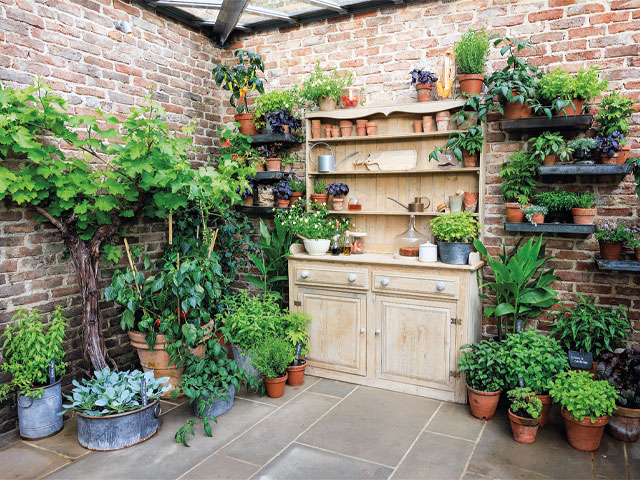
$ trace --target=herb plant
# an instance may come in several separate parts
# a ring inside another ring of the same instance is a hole
[[[565,143],[564,139],[560,133],[556,132],[545,131],[537,137],[535,137],[529,140],[529,154],[541,165],[547,155],[556,155],[558,160],[562,162],[569,161],[570,157],[569,155],[572,151],[570,147]]]
[[[547,215],[548,211],[547,207],[538,205],[532,205],[525,207],[521,205],[521,210],[523,210],[525,214],[526,219],[531,223],[535,223],[533,221],[533,217],[538,214]]]
[[[620,151],[624,137],[619,131],[615,131],[607,135],[596,137],[597,146],[601,152],[609,157],[614,157],[617,152]]]
[[[302,312],[287,312],[283,319],[283,325],[285,337],[292,344],[295,349],[299,342],[302,346],[301,351],[301,355],[306,355],[309,351],[309,340],[308,327],[312,320],[310,315]]]
[[[574,76],[559,66],[551,72],[544,75],[539,81],[537,86],[539,94],[547,101],[552,101],[556,99],[571,101],[575,99],[590,101],[608,87],[608,81],[599,79],[600,69],[595,66],[590,66],[589,69],[581,68]]]
[[[287,180],[280,180],[273,188],[273,192],[277,199],[282,199],[287,200],[291,197],[292,192],[291,188]]]
[[[592,380],[590,372],[570,370],[559,374],[550,385],[549,392],[555,403],[559,403],[562,409],[567,410],[572,418],[577,421],[582,421],[586,416],[590,418],[591,423],[595,423],[598,417],[607,416],[612,414],[617,396],[617,391],[605,380]]]
[[[618,91],[614,91],[604,97],[598,107],[598,113],[596,120],[600,125],[600,136],[606,136],[618,132],[623,135],[629,135],[630,118],[636,111],[633,107],[635,103],[633,99],[623,96]]]
[[[506,372],[505,357],[503,348],[500,343],[488,340],[483,340],[471,345],[463,345],[461,348],[463,351],[458,362],[460,372],[464,372],[467,385],[473,389],[484,392],[493,392],[502,390],[504,387],[504,376]]]
[[[262,128],[269,112],[285,111],[296,116],[297,112],[301,108],[303,103],[299,93],[299,89],[297,85],[289,89],[272,90],[263,94],[255,99],[254,106],[254,114],[256,118],[255,123],[257,128]]]
[[[411,85],[416,84],[423,85],[427,84],[432,87],[438,80],[437,76],[433,73],[429,71],[425,70],[418,69],[414,69],[410,72],[411,78]]]
[[[306,184],[305,182],[300,180],[295,177],[292,177],[288,179],[289,185],[293,193],[294,192],[306,193]]]
[[[587,156],[589,152],[597,148],[597,141],[593,138],[584,137],[579,139],[569,141],[567,144],[569,148],[574,152],[574,156],[578,156],[583,157]]]
[[[462,35],[460,40],[454,43],[454,51],[457,65],[461,74],[483,74],[488,58],[490,46],[489,33],[483,28],[480,30],[469,30]]]
[[[252,351],[251,361],[251,365],[265,377],[269,379],[273,379],[281,377],[285,374],[287,367],[291,364],[294,359],[294,348],[288,340],[276,337],[266,338]]]
[[[260,55],[243,50],[235,50],[234,55],[239,64],[235,66],[223,65],[215,66],[213,70],[213,74],[216,85],[231,93],[230,102],[233,107],[240,113],[250,113],[249,106],[247,100],[247,93],[251,91],[256,91],[264,95],[264,87],[263,78],[259,76],[258,72],[264,72],[264,64]],[[241,104],[236,104],[237,100],[240,100]]]
[[[626,242],[629,238],[629,230],[623,222],[617,223],[607,219],[602,223],[597,225],[595,234],[594,235],[596,239],[606,242]]]
[[[343,197],[349,193],[349,188],[347,184],[341,183],[331,183],[325,188],[328,194],[334,197]]]
[[[40,398],[43,393],[42,387],[49,383],[49,368],[51,360],[55,360],[55,371],[57,379],[65,374],[68,363],[63,361],[64,354],[63,343],[66,337],[65,332],[67,321],[63,316],[62,306],[58,306],[51,314],[46,328],[41,315],[37,309],[29,310],[21,308],[13,316],[9,325],[4,332],[5,339],[2,346],[5,360],[0,366],[0,370],[7,372],[11,375],[11,379],[0,387],[0,400],[7,398],[16,388],[21,395],[34,398]]]
[[[318,106],[320,99],[327,97],[338,100],[340,98],[343,88],[353,85],[353,74],[350,72],[345,72],[342,76],[335,69],[327,74],[318,61],[315,68],[307,79],[304,80],[300,93],[300,96],[305,100]]]
[[[440,215],[430,221],[430,228],[433,235],[438,241],[449,242],[471,242],[479,236],[481,226],[471,212],[454,212]]]
[[[452,132],[443,150],[450,150],[460,163],[463,161],[463,151],[467,151],[469,154],[474,155],[480,153],[482,150],[484,139],[481,126],[472,126],[465,132]],[[442,148],[436,147],[429,156],[429,160],[438,161],[438,154],[443,152]]]
[[[535,178],[537,161],[526,154],[523,150],[519,150],[512,155],[509,160],[503,163],[499,174],[502,181],[501,188],[502,195],[505,202],[514,202],[522,204],[527,204],[532,196],[537,183]]]
[[[267,159],[271,159],[282,158],[290,148],[284,144],[280,142],[274,142],[272,143],[265,144],[258,147],[258,151]]]
[[[614,353],[604,353],[600,358],[597,369],[599,379],[606,380],[615,388],[618,394],[616,404],[623,407],[635,409],[640,409],[640,350],[636,348],[628,348],[618,354]]]
[[[288,126],[291,133],[297,132],[301,127],[301,120],[295,115],[290,112],[286,109],[267,112],[265,116],[271,127],[274,133],[284,133],[284,126]]]
[[[574,199],[572,208],[589,209],[594,208],[596,199],[594,194],[586,191],[581,193],[574,193],[573,196]]]
[[[542,411],[542,402],[529,387],[518,387],[508,391],[507,395],[510,402],[510,409],[513,414],[520,417],[534,419],[539,418]]]
[[[535,200],[536,204],[546,207],[550,213],[570,211],[575,205],[575,194],[572,192],[557,190],[558,191],[542,192],[535,195]]]
[[[326,187],[327,189],[325,182],[319,179],[315,179],[313,188],[314,190],[314,194],[318,194],[318,195],[327,193],[326,192]]]
[[[574,85],[574,92],[575,98],[581,99],[589,102],[602,93],[608,86],[608,81],[600,79],[600,68],[591,64],[588,69],[584,68],[580,68],[575,76]]]

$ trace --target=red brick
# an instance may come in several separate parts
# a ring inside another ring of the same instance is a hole
[[[564,10],[560,8],[557,9],[545,10],[529,14],[528,17],[529,22],[537,22],[558,19],[563,17]]]

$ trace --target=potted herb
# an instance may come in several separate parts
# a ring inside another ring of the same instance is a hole
[[[295,133],[299,131],[301,127],[301,120],[295,115],[288,110],[283,108],[282,110],[271,111],[266,114],[267,124],[271,129],[273,133],[285,134],[290,133]]]
[[[589,225],[593,223],[597,210],[595,207],[595,195],[590,192],[575,193],[574,195],[573,207],[570,209],[573,216],[573,223],[582,225],[587,224]]]
[[[283,224],[296,236],[302,239],[306,250],[309,255],[325,255],[330,246],[330,240],[334,234],[335,226],[334,221],[329,216],[326,204],[311,203],[310,210],[307,211],[305,205],[298,202],[291,208],[289,214],[283,219]]]
[[[249,182],[247,187],[241,190],[241,197],[244,203],[244,206],[253,206],[254,204],[254,193],[255,183],[251,182]]]
[[[320,204],[326,204],[328,200],[329,195],[326,190],[327,188],[325,182],[319,179],[315,179],[313,187],[314,192],[311,196],[311,201]]]
[[[567,355],[558,341],[552,337],[542,335],[532,328],[527,330],[507,335],[504,345],[505,359],[505,388],[514,389],[519,385],[519,379],[523,379],[525,384],[531,391],[531,395],[537,397],[541,402],[542,407],[537,425],[543,427],[548,423],[549,413],[552,402],[548,393],[549,383],[558,373],[568,370],[569,366]]]
[[[341,183],[331,183],[326,187],[326,191],[332,198],[333,209],[337,211],[342,211],[344,206],[344,198],[349,192],[349,188],[347,184]]]
[[[462,35],[460,40],[454,43],[454,52],[459,72],[458,79],[462,93],[468,95],[476,95],[481,93],[484,79],[484,73],[488,58],[490,46],[489,35],[483,27],[481,30],[469,30]]]
[[[521,209],[524,211],[525,217],[530,223],[535,224],[540,224],[544,223],[545,216],[548,212],[547,207],[538,205],[530,205],[525,207],[521,206]]]
[[[259,147],[261,154],[265,157],[266,169],[268,171],[273,171],[277,172],[281,171],[282,157],[287,151],[287,147],[283,144],[279,142],[274,142],[272,143],[265,144]]]
[[[283,328],[285,337],[291,344],[295,353],[294,358],[291,364],[287,369],[288,374],[287,383],[292,386],[297,386],[302,385],[307,362],[300,357],[309,353],[309,340],[308,327],[312,320],[309,314],[301,312],[287,312],[283,319]]]
[[[438,251],[442,262],[447,264],[462,265],[467,264],[472,245],[473,240],[479,236],[481,226],[471,212],[451,212],[453,213],[443,214],[436,217],[430,221],[431,232],[437,241],[438,245]]]
[[[623,222],[616,223],[606,218],[603,223],[599,224],[596,228],[595,237],[599,243],[601,258],[605,260],[619,260],[623,245],[629,238],[629,231]]]
[[[257,159],[258,155],[257,151],[252,146],[253,140],[251,136],[240,133],[239,128],[241,125],[238,123],[234,123],[233,128],[223,127],[216,132],[219,138],[221,155],[231,155],[232,160],[245,162],[249,164]]]
[[[235,66],[223,65],[215,66],[213,70],[214,81],[218,87],[221,87],[231,93],[230,102],[233,107],[235,107],[238,113],[234,117],[236,122],[240,123],[240,132],[246,135],[254,135],[258,133],[254,122],[254,115],[250,112],[247,97],[248,92],[255,91],[264,94],[263,78],[258,75],[258,72],[264,72],[264,64],[260,55],[243,50],[235,50],[234,55],[239,64]],[[235,103],[239,100],[239,104]]]
[[[628,348],[619,353],[606,353],[601,356],[597,367],[598,379],[606,380],[614,387],[618,394],[616,401],[616,407],[609,421],[608,430],[611,435],[618,440],[626,442],[636,442],[640,436],[640,350],[636,348]]]
[[[161,423],[160,417],[161,411],[160,398],[172,385],[162,385],[169,381],[169,377],[155,378],[153,371],[143,373],[137,370],[116,372],[106,368],[95,372],[91,379],[83,379],[80,383],[74,379],[71,395],[64,395],[69,404],[63,406],[65,411],[73,410],[77,413],[78,431],[78,441],[83,447],[91,450],[106,451],[115,450],[132,446],[147,440],[156,433]]]
[[[425,102],[429,101],[433,86],[438,80],[435,74],[426,70],[414,69],[410,72],[411,78],[411,84],[414,85],[418,94],[418,102]]]
[[[282,396],[284,392],[285,383],[288,377],[287,369],[292,362],[294,358],[293,348],[288,341],[278,337],[267,337],[253,350],[251,362],[252,366],[262,374],[266,389],[267,395],[272,398],[278,398]]]
[[[558,159],[560,162],[569,161],[571,150],[560,133],[556,132],[545,131],[540,135],[529,140],[529,153],[539,164],[548,165],[554,165]]]
[[[554,191],[537,193],[534,198],[536,204],[547,208],[548,212],[547,223],[572,223],[571,210],[575,203],[575,193],[561,190]]]
[[[462,346],[463,353],[458,361],[459,371],[464,373],[468,394],[471,414],[476,418],[487,420],[493,419],[504,383],[503,378],[505,373],[504,352],[500,343],[487,340],[483,340],[477,343]]]
[[[472,126],[465,132],[458,133],[454,131],[450,136],[445,146],[445,150],[450,150],[458,160],[458,162],[462,162],[465,168],[472,168],[478,166],[478,155],[482,150],[484,141],[484,137],[482,133],[482,127],[478,126]],[[437,147],[430,155],[429,158],[435,161],[439,158],[436,156],[444,150]]]
[[[274,186],[273,191],[275,196],[277,200],[277,206],[280,208],[287,208],[289,205],[289,200],[291,196],[292,192],[291,188],[287,180],[281,180]]]
[[[593,65],[588,69],[582,68],[574,76],[559,66],[551,72],[542,76],[537,85],[539,95],[547,102],[552,102],[555,100],[563,100],[567,105],[557,111],[567,115],[576,115],[581,113],[584,104],[599,95],[608,85],[608,81],[599,79],[600,69]]]
[[[603,136],[596,137],[597,146],[601,153],[601,162],[604,164],[619,164],[624,163],[624,159],[620,157],[619,153],[621,149],[621,143],[624,139],[624,137],[618,130]]]
[[[297,120],[299,129],[299,117],[297,113],[302,106],[302,101],[299,94],[298,87],[295,86],[290,89],[272,90],[263,94],[255,99],[254,105],[255,123],[258,129],[267,128],[267,133],[285,133],[282,127],[285,123],[281,121],[278,127],[274,130],[274,126],[269,124],[268,113],[282,112],[286,119],[292,121]],[[289,131],[293,133],[298,129],[294,129]]]
[[[636,111],[634,107],[635,103],[633,99],[626,97],[615,91],[604,97],[598,107],[598,113],[596,120],[600,125],[600,136],[607,136],[617,132],[621,135],[621,143],[619,155],[623,158],[619,159],[619,163],[625,163],[627,159],[630,146],[626,141],[625,137],[629,135],[630,118]]]
[[[51,314],[46,327],[38,310],[18,309],[4,332],[5,339],[2,345],[4,361],[0,366],[0,370],[8,373],[11,377],[0,388],[0,402],[17,390],[17,405],[20,435],[24,439],[36,439],[52,435],[63,429],[62,408],[61,378],[66,372],[68,364],[63,361],[64,354],[63,343],[66,337],[65,330],[67,322],[62,313],[62,307],[58,306]]]
[[[334,69],[331,73],[327,73],[322,69],[319,60],[315,68],[307,79],[304,80],[300,93],[301,98],[313,104],[318,106],[321,111],[331,111],[335,110],[343,89],[353,84],[353,74],[350,72],[345,72],[342,76]]]
[[[506,204],[508,222],[522,223],[524,220],[524,213],[520,207],[529,205],[529,200],[532,196],[536,185],[536,161],[526,154],[523,150],[519,150],[512,155],[509,160],[502,164],[500,173],[502,197]]]
[[[590,372],[580,371],[567,371],[558,374],[550,386],[550,393],[554,401],[560,405],[569,444],[578,450],[590,452],[598,449],[605,427],[615,407],[617,392],[606,380],[592,380]]]
[[[542,409],[542,402],[534,394],[531,388],[519,387],[508,391],[507,395],[510,402],[510,406],[508,412],[514,440],[519,443],[528,444],[534,443],[540,423],[540,417]]]
[[[291,206],[299,199],[303,197],[306,192],[306,183],[300,180],[293,176],[288,179],[289,185],[291,189],[290,203],[288,204]]]
[[[569,141],[567,145],[572,152],[572,155],[575,163],[585,163],[594,164],[597,157],[597,141],[593,138],[584,138]]]
[[[281,155],[281,171],[288,173],[292,171],[294,163],[299,159],[298,153],[290,150],[286,150]]]

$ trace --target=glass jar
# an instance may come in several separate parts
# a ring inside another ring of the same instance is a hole
[[[400,258],[408,258],[417,259],[419,255],[419,245],[424,244],[428,238],[415,228],[415,216],[411,215],[409,218],[409,228],[404,232],[395,237],[395,255]]]
[[[351,254],[363,254],[365,250],[365,238],[368,234],[364,232],[352,231],[347,231],[346,234],[347,238],[349,238],[351,246]]]
[[[361,211],[362,209],[362,196],[360,196],[357,192],[353,192],[353,194],[349,197],[348,206],[348,210],[355,211]]]

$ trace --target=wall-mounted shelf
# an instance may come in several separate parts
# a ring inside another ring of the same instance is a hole
[[[339,215],[370,215],[393,216],[415,216],[419,217],[421,216],[432,217],[442,215],[442,213],[438,212],[418,212],[396,211],[374,211],[342,210],[340,211],[330,210],[329,213]],[[472,214],[477,217],[479,215],[476,213]]]
[[[328,111],[316,111],[306,112],[305,119],[323,118],[341,120],[362,118],[375,115],[381,115],[388,116],[393,113],[416,114],[428,114],[446,110],[460,109],[464,104],[464,100],[440,100],[442,101],[417,102],[404,104],[400,104],[381,106],[373,106],[343,109]]]
[[[260,134],[251,136],[253,145],[259,145],[279,142],[282,143],[300,143],[297,137],[291,134],[279,134],[269,133],[267,134]]]
[[[590,127],[593,121],[593,115],[587,114],[581,115],[555,116],[550,119],[547,117],[535,117],[500,121],[500,127],[503,131],[508,132],[526,133],[535,132],[546,130],[554,131],[561,130],[566,130],[585,131]]]
[[[616,164],[612,165],[602,164],[587,165],[571,164],[565,165],[538,166],[537,171],[539,175],[625,175],[631,173],[633,169],[633,164]]]
[[[461,133],[466,130],[448,130],[446,131],[437,131],[418,133],[410,133],[384,134],[368,136],[335,137],[329,138],[312,138],[308,141],[313,144],[318,142],[333,143],[353,142],[372,141],[384,141],[405,140],[428,138],[434,138],[447,137],[453,133]]]
[[[640,272],[640,261],[634,260],[604,260],[597,256],[596,255],[595,260],[597,265],[600,270],[617,271]]]
[[[329,176],[352,175],[360,176],[361,175],[369,176],[380,175],[403,175],[426,174],[438,174],[473,173],[479,173],[481,168],[475,167],[473,168],[449,168],[427,169],[403,170],[389,170],[371,171],[367,170],[355,171],[318,172],[308,172],[308,175],[317,176]]]
[[[250,215],[260,215],[264,216],[273,215],[276,210],[288,210],[288,208],[273,207],[257,206],[250,206],[238,205],[234,207],[238,212]]]
[[[269,172],[268,170],[264,172],[257,172],[254,176],[250,178],[250,180],[259,181],[270,181],[281,180],[289,177],[293,173],[289,172],[273,171]]]
[[[505,231],[528,233],[551,233],[570,234],[589,235],[595,233],[595,225],[564,224],[558,223],[531,224],[530,222],[522,223],[515,223],[505,222],[504,227]]]

